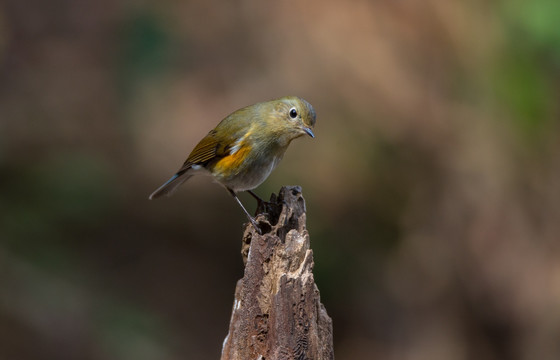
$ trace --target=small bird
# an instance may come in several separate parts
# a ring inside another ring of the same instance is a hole
[[[239,204],[254,227],[260,231],[254,219],[245,208],[237,196],[237,192],[248,191],[260,204],[261,200],[252,190],[265,181],[272,171],[279,163],[291,141],[301,136],[308,135],[314,139],[313,129],[316,119],[316,113],[311,104],[299,97],[288,96],[273,100],[254,104],[238,110],[227,116],[196,145],[180,169],[166,182],[150,195],[148,199],[155,199],[164,196],[169,196],[183,183],[193,175],[209,175],[226,188]]]

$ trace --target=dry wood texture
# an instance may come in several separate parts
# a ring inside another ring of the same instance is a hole
[[[282,187],[278,196],[272,194],[270,202],[259,204],[257,220],[262,230],[262,236],[248,223],[243,237],[242,254],[245,265],[244,275],[237,284],[229,331],[223,345],[221,360],[275,360],[306,359],[319,360],[334,359],[332,336],[332,322],[320,300],[320,296],[312,273],[314,262],[308,233],[306,229],[306,210],[300,187]]]

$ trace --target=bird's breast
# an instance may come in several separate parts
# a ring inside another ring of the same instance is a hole
[[[284,155],[285,148],[262,148],[254,147],[246,143],[237,147],[235,151],[217,161],[214,165],[211,171],[216,180],[226,186],[235,191],[241,191],[253,189],[262,183],[270,174],[278,164]]]

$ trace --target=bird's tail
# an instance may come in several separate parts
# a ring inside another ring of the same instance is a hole
[[[182,170],[177,173],[173,176],[166,182],[153,192],[149,197],[150,200],[159,198],[163,196],[170,196],[177,188],[179,186],[191,177],[192,175],[188,170]]]

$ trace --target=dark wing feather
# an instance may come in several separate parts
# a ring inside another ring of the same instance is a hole
[[[215,136],[215,132],[212,131],[197,144],[188,157],[185,163],[196,164],[204,163],[210,160],[216,156],[216,152],[219,144]]]
[[[213,130],[197,144],[188,157],[181,168],[178,172],[186,170],[193,165],[200,164],[204,164],[213,159],[218,155],[218,149],[221,147],[215,135],[217,133]]]
[[[229,151],[239,136],[240,131],[239,130],[231,132],[225,131],[219,131],[219,129],[214,129],[207,134],[194,148],[181,168],[178,172],[185,171],[193,165],[204,165],[213,160],[222,158],[223,157],[229,155]]]

